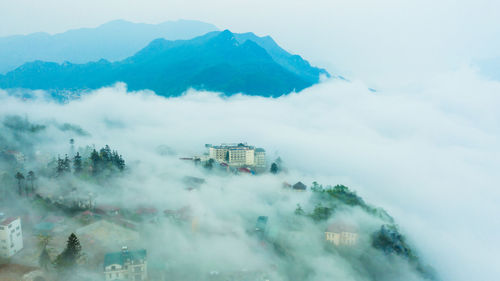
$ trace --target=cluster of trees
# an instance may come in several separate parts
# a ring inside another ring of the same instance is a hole
[[[309,214],[304,211],[300,205],[297,205],[295,212],[296,215],[304,215],[309,217],[316,221],[323,221],[327,220],[332,216],[336,209],[341,203],[350,206],[364,206],[369,207],[364,202],[361,197],[357,196],[355,192],[350,191],[345,185],[328,186],[324,187],[316,182],[313,182],[311,189],[314,194],[313,199],[317,201],[314,210]]]
[[[23,194],[27,197],[35,192],[35,183],[36,177],[34,172],[33,171],[29,171],[26,175],[26,176],[21,172],[18,171],[14,176],[17,181],[18,192],[19,196],[22,196]]]
[[[117,151],[111,151],[110,147],[107,145],[100,149],[99,153],[95,149],[91,152],[90,156],[92,171],[93,174],[97,174],[101,173],[105,171],[111,171],[116,170],[123,171],[125,168],[125,162],[121,155],[119,155]]]
[[[95,149],[91,150],[89,157],[85,160],[79,152],[71,159],[66,154],[64,158],[58,157],[56,167],[56,176],[63,176],[61,175],[72,173],[76,175],[83,172],[88,173],[93,176],[104,174],[109,174],[115,171],[123,171],[125,168],[125,162],[121,155],[116,151],[112,151],[108,145],[107,145],[98,151]]]

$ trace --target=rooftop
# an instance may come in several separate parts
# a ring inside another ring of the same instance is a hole
[[[11,223],[19,218],[20,217],[8,217],[4,219],[0,224],[1,225],[7,226]]]
[[[306,185],[299,181],[298,183],[297,181],[297,183],[293,185],[293,189],[300,190],[305,190],[307,188]]]
[[[114,264],[118,264],[123,266],[127,260],[134,261],[146,260],[147,253],[145,249],[140,249],[142,250],[131,251],[125,250],[118,252],[107,253],[104,258],[104,267]]]

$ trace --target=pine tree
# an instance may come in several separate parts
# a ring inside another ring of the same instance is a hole
[[[275,163],[272,163],[270,170],[271,173],[273,174],[277,174],[279,170],[278,167],[279,166]]]
[[[90,156],[92,168],[92,172],[94,176],[95,175],[98,174],[100,167],[100,157],[98,153],[94,148]]]
[[[79,174],[82,170],[82,158],[79,153],[80,152],[77,152],[73,159],[73,166],[74,172],[75,174]]]
[[[67,173],[71,172],[71,161],[68,156],[69,155],[65,155],[65,159],[63,161],[63,169],[65,173]]]
[[[121,155],[119,155],[117,162],[117,166],[120,171],[123,171],[125,167],[125,162]]]
[[[25,178],[23,174],[19,172],[17,172],[15,176],[16,180],[17,178],[18,184],[18,192],[21,197],[22,194],[22,182]]]
[[[33,171],[29,171],[27,175],[27,179],[30,183],[31,187],[31,193],[34,193],[34,182],[36,178],[34,173]],[[25,193],[28,194],[28,187],[26,187],[27,192]]]
[[[112,161],[112,153],[110,148],[107,144],[104,148],[101,148],[100,153],[100,157],[105,164],[106,165],[108,166]]]
[[[58,270],[63,270],[70,269],[76,265],[77,261],[80,256],[81,252],[81,247],[80,243],[78,239],[73,232],[68,238],[66,249],[56,258],[55,264]]]
[[[57,176],[61,176],[64,172],[64,160],[62,159],[58,156],[57,162],[56,171]]]

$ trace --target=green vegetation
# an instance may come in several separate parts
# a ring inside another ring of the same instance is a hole
[[[400,232],[393,219],[385,210],[368,205],[361,197],[344,185],[326,186],[313,182],[311,189],[313,193],[310,200],[316,205],[310,213],[305,212],[300,205],[297,204],[294,214],[300,216],[311,219],[314,223],[323,225],[327,221],[335,214],[336,210],[345,210],[349,208],[359,208],[368,214],[378,218],[385,222],[381,228],[370,235],[371,246],[389,256],[395,255],[407,260],[409,264],[413,266],[420,275],[426,279],[431,280],[438,280],[434,271],[431,267],[422,265],[417,255]],[[284,248],[284,245],[279,245],[278,249]]]
[[[78,239],[73,232],[68,238],[66,247],[62,253],[58,256],[54,262],[55,266],[58,271],[64,271],[72,269],[76,266],[77,262],[80,257],[82,248]]]
[[[125,168],[125,162],[121,155],[119,155],[117,151],[112,151],[108,145],[107,145],[98,151],[93,148],[88,157],[84,158],[78,151],[71,161],[67,155],[63,158],[58,157],[55,167],[55,172],[56,178],[73,172],[73,174],[78,175],[82,178],[85,178],[89,176],[96,177],[108,177],[112,175],[116,172],[122,172]]]

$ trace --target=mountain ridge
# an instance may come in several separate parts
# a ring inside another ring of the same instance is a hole
[[[158,24],[134,23],[122,20],[115,20],[98,26],[94,28],[86,28],[72,29],[61,33],[53,34],[39,32],[26,35],[14,35],[0,38],[0,74],[13,70],[25,63],[37,60],[59,62],[70,61],[74,63],[84,63],[98,60],[102,58],[112,61],[121,60],[134,54],[145,46],[152,40],[156,38],[165,38],[173,40],[188,39],[205,34],[211,31],[218,31],[217,27],[211,24],[197,21],[187,20],[169,21]]]
[[[279,47],[282,53],[293,59],[299,59],[299,64],[290,63],[286,65],[278,63],[263,45],[250,39],[248,34],[242,37],[225,29],[221,32],[213,32],[188,40],[171,41],[163,39],[156,39],[132,56],[120,61],[112,62],[103,59],[85,64],[43,62],[39,61],[28,63],[0,77],[0,88],[23,88],[65,91],[94,89],[120,82],[125,82],[130,90],[150,89],[163,96],[177,96],[190,88],[201,90],[217,91],[229,95],[240,93],[270,97],[274,97],[296,91],[300,91],[318,82],[321,75],[329,75],[326,70],[313,67],[299,56],[290,54]],[[258,41],[260,37],[253,35]]]

